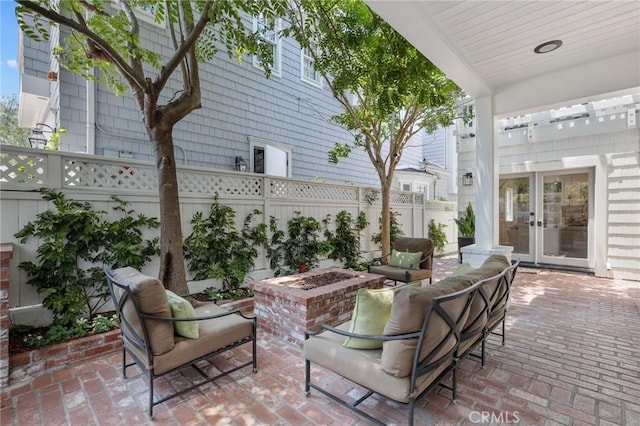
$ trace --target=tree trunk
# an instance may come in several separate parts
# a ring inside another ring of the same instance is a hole
[[[381,247],[383,256],[391,252],[390,235],[390,181],[381,182],[381,200],[382,204],[381,219]],[[390,257],[382,258],[382,263],[388,263]]]
[[[159,279],[163,282],[164,286],[175,293],[181,295],[189,293],[186,281],[183,248],[183,241],[181,227],[180,208],[176,166],[172,135],[172,126],[158,124],[150,132],[155,147],[158,178],[161,223],[160,232],[160,243],[161,247]]]

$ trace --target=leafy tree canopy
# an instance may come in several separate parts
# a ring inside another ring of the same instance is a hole
[[[382,252],[389,252],[389,195],[395,169],[409,140],[422,129],[432,133],[439,125],[448,126],[454,118],[455,105],[462,91],[436,67],[380,17],[370,10],[364,2],[351,0],[290,0],[287,15],[291,25],[283,33],[294,36],[313,56],[316,70],[321,74],[334,96],[344,108],[344,112],[332,118],[355,135],[353,141],[337,143],[330,155],[331,160],[337,162],[339,158],[348,156],[353,148],[364,148],[380,179],[382,199]]]
[[[0,144],[14,145],[19,146],[29,146],[28,137],[30,134],[30,130],[18,127],[18,101],[16,95],[6,96],[0,97]]]
[[[129,88],[135,100],[155,151],[160,205],[161,233],[160,278],[168,288],[179,294],[187,293],[175,158],[172,134],[173,126],[193,110],[201,107],[201,95],[199,63],[212,60],[220,48],[239,59],[245,54],[257,54],[268,75],[271,62],[271,49],[262,41],[262,32],[252,32],[244,23],[249,16],[263,16],[266,25],[261,26],[261,31],[273,31],[274,16],[282,14],[285,0],[202,0],[198,1],[176,0],[66,0],[53,2],[49,0],[17,0],[16,13],[20,27],[27,36],[37,40],[47,40],[50,36],[50,24],[66,27],[61,34],[61,45],[55,48],[54,52],[60,63],[71,72],[107,84],[117,95]],[[158,23],[165,23],[159,27],[143,24],[139,18],[140,10],[150,13]],[[171,78],[181,85],[180,89],[161,96]],[[167,48],[163,44],[164,36],[170,40],[170,53],[164,57]]]

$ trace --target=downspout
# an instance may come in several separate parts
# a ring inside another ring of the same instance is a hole
[[[86,153],[90,155],[95,155],[95,142],[96,104],[96,85],[95,81],[87,78],[86,83]],[[87,22],[93,13],[87,11],[86,16]],[[94,66],[91,71],[91,75],[95,77],[96,70]]]
[[[95,155],[95,140],[96,132],[95,134],[96,114],[96,85],[95,81],[88,79],[86,82],[86,152],[90,155]]]

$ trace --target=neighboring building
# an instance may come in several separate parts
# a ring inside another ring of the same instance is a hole
[[[361,150],[354,150],[350,156],[336,164],[328,162],[328,152],[336,142],[350,142],[353,136],[329,120],[332,115],[340,113],[342,109],[313,67],[313,61],[293,39],[282,39],[275,37],[265,40],[273,45],[274,67],[271,78],[266,78],[258,63],[250,57],[244,57],[241,64],[229,57],[222,48],[211,63],[201,65],[202,108],[192,112],[176,125],[173,134],[177,163],[210,168],[244,170],[307,180],[320,179],[325,181],[379,186],[379,180],[366,154]],[[139,113],[131,95],[115,96],[105,85],[87,81],[60,68],[50,55],[51,49],[59,40],[58,31],[54,29],[50,43],[38,43],[22,37],[20,70],[22,79],[21,125],[35,129],[37,123],[44,123],[52,127],[60,126],[67,129],[61,140],[60,150],[145,160],[154,160],[153,147],[149,142]],[[171,53],[171,42],[164,28],[147,19],[142,25],[155,27],[154,40],[146,41],[163,47],[165,56]],[[408,153],[405,157],[411,166],[416,167],[424,155],[420,151],[414,155]],[[164,91],[166,101],[180,88],[174,79]],[[57,73],[57,80],[46,81],[47,71]],[[246,25],[260,25],[255,18]]]
[[[499,151],[499,244],[514,247],[512,257],[528,262],[594,270],[599,275],[640,281],[640,142],[640,124],[636,118],[640,108],[640,91],[612,96],[607,99],[502,119],[496,122]],[[473,180],[476,175],[475,162],[475,125],[458,123],[459,180],[464,181],[464,175],[471,175],[470,185],[459,187],[459,209],[463,210],[469,200],[475,205]],[[602,261],[603,269],[596,268],[597,256],[606,256]]]
[[[408,191],[424,193],[427,200],[439,200],[456,201],[458,188],[456,180],[457,160],[456,142],[454,127],[440,128],[430,135],[423,131],[416,135],[405,148],[402,159],[394,174],[393,188]]]

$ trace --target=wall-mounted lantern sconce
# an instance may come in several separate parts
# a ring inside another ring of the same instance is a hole
[[[27,137],[31,148],[44,149],[48,141],[44,134],[45,133],[55,133],[56,129],[44,123],[37,123],[36,128],[32,129],[31,136]],[[42,129],[42,127],[46,127],[46,129]]]
[[[33,129],[32,132],[31,136],[28,137],[29,144],[31,148],[42,149],[44,149],[45,146],[48,141],[41,130],[37,130]]]
[[[471,172],[469,172],[462,175],[462,185],[465,186],[472,186],[473,184],[473,176]]]
[[[244,160],[242,156],[236,156],[235,159],[235,170],[243,172],[247,170],[247,164],[245,160]]]

